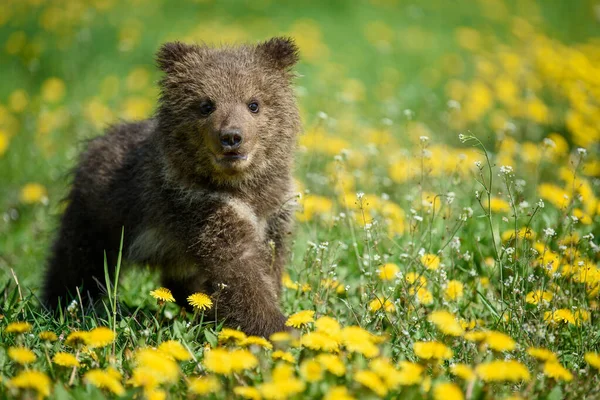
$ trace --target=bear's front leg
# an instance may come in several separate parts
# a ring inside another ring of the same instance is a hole
[[[247,213],[241,212],[239,206],[226,203],[212,213],[202,228],[193,247],[195,255],[207,279],[207,285],[211,288],[215,314],[218,319],[225,319],[228,326],[241,328],[247,334],[267,337],[276,332],[285,330],[285,319],[278,306],[278,284],[270,272],[272,265],[272,253],[265,240],[265,226]]]

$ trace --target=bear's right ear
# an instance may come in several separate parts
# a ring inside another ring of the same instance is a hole
[[[170,42],[163,44],[157,53],[156,60],[158,67],[163,71],[169,73],[174,69],[175,64],[183,61],[186,55],[194,51],[196,46],[188,45],[178,41]]]
[[[287,70],[294,66],[299,61],[299,50],[293,39],[288,37],[275,37],[265,42],[258,44],[256,48],[258,53],[272,66],[278,69]]]

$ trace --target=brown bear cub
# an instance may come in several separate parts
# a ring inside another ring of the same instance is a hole
[[[111,267],[116,265],[122,226],[125,232],[123,256],[126,260],[158,266],[164,286],[171,289],[176,300],[183,305],[190,294],[202,292],[212,295],[216,317],[250,334],[266,336],[284,329],[285,318],[278,307],[282,271],[286,257],[286,238],[290,232],[292,221],[293,178],[291,173],[297,135],[302,128],[292,86],[292,68],[298,60],[298,49],[290,38],[275,38],[256,45],[217,48],[173,42],[164,44],[157,53],[157,65],[165,73],[160,83],[161,94],[157,111],[153,118],[140,122],[119,124],[110,128],[106,135],[93,139],[79,161],[58,237],[54,244],[45,279],[43,299],[47,305],[55,307],[73,297],[78,286],[87,299],[97,299],[104,279],[104,251]]]

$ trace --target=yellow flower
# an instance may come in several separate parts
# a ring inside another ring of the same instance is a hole
[[[331,213],[333,208],[333,202],[329,199],[324,197],[310,194],[312,195],[307,195],[301,198],[299,202],[301,207],[301,211],[296,212],[296,219],[301,222],[307,222],[312,220],[316,217],[325,217]]]
[[[17,375],[8,381],[8,386],[21,389],[31,389],[36,391],[40,397],[47,397],[50,395],[51,387],[51,382],[49,377],[42,372],[31,370],[27,370],[21,372]]]
[[[323,377],[323,368],[319,362],[315,360],[306,360],[301,363],[300,368],[300,374],[304,379],[305,381],[310,382],[316,382],[320,381]]]
[[[433,398],[436,400],[463,400],[464,396],[460,388],[456,384],[452,383],[439,383],[434,387],[433,392]]]
[[[213,303],[209,296],[203,293],[198,292],[189,296],[187,299],[189,304],[193,306],[196,310],[197,309],[201,311],[212,309]]]
[[[296,313],[290,316],[284,325],[296,328],[301,328],[309,323],[314,322],[314,317],[315,311],[309,310],[305,310]]]
[[[269,341],[262,337],[256,336],[248,336],[247,338],[239,342],[240,347],[241,346],[259,346],[267,349],[271,349],[274,347],[273,346]]]
[[[463,329],[453,314],[447,311],[434,311],[429,315],[428,320],[432,323],[443,333],[450,336],[461,336],[465,333]]]
[[[170,290],[166,288],[162,287],[159,288],[150,292],[151,296],[160,301],[165,302],[175,302],[175,300]]]
[[[440,264],[440,260],[438,256],[433,254],[425,254],[420,258],[421,262],[427,269],[432,270],[436,270],[438,269]]]
[[[89,333],[84,331],[75,331],[70,333],[67,337],[65,341],[65,344],[72,347],[76,347],[81,346],[87,344],[88,338]]]
[[[475,342],[479,342],[484,340],[487,336],[487,332],[476,331],[472,331],[464,334],[464,338],[469,341]]]
[[[549,361],[544,364],[543,373],[547,376],[556,380],[557,381],[564,381],[568,382],[573,379],[573,375],[566,369],[557,361]]]
[[[115,339],[115,335],[113,331],[106,327],[97,327],[88,332],[86,336],[86,343],[88,347],[93,348],[104,347],[112,343]]]
[[[331,386],[323,398],[323,400],[355,400],[355,398],[351,396],[346,387],[340,386]]]
[[[405,280],[411,285],[416,283],[416,286],[424,287],[427,283],[427,279],[425,277],[418,273],[414,272],[410,272],[406,274]]]
[[[164,342],[163,342],[158,346],[158,350],[179,361],[186,361],[192,359],[192,357],[188,350],[179,342],[174,340],[169,340]]]
[[[338,339],[341,331],[341,327],[338,321],[331,317],[327,316],[322,316],[315,321],[315,330],[318,332],[322,332],[335,339]]]
[[[463,283],[457,280],[450,280],[447,284],[446,288],[444,292],[447,299],[450,300],[458,300],[463,297]]]
[[[475,369],[476,374],[483,380],[486,382],[496,382],[509,381],[513,382],[526,381],[530,381],[530,373],[524,365],[517,361],[511,360],[507,361],[495,360],[497,361],[492,361],[478,365]]]
[[[422,375],[424,367],[419,364],[413,363],[406,361],[401,361],[399,364],[400,369],[399,373],[396,377],[397,383],[401,385],[408,386],[419,384],[423,380]]]
[[[343,376],[346,372],[346,367],[344,363],[337,355],[331,354],[320,354],[316,357],[316,361],[320,363],[322,367],[323,367],[328,371],[333,374],[337,376]]]
[[[10,142],[10,138],[6,132],[0,129],[0,157],[4,155],[4,154],[8,148]]]
[[[591,352],[587,352],[589,353],[585,353],[584,359],[588,364],[597,369],[600,370],[600,354]]]
[[[388,281],[392,280],[396,278],[396,274],[399,272],[399,268],[396,264],[392,263],[387,263],[383,265],[382,265],[379,270],[379,278],[384,281]]]
[[[136,351],[135,359],[137,366],[133,374],[132,380],[136,386],[142,386],[139,382],[152,381],[156,381],[157,383],[172,382],[176,382],[179,377],[179,368],[177,364],[172,358],[161,351],[149,348],[143,348]],[[138,371],[136,375],[135,371]]]
[[[61,352],[55,354],[53,358],[53,362],[58,365],[65,367],[79,367],[80,363],[79,362],[75,356],[69,353]]]
[[[502,199],[496,197],[492,197],[490,202],[489,205],[491,209],[492,212],[505,213],[509,212],[510,210],[510,204],[506,201]],[[488,202],[484,200],[484,207],[488,208]]]
[[[563,322],[575,325],[575,317],[572,311],[568,309],[559,309],[553,312],[548,311],[544,313],[544,321],[550,324],[553,323],[559,323]]]
[[[420,358],[425,360],[436,359],[438,360],[449,359],[453,357],[453,353],[452,350],[442,343],[433,341],[429,342],[414,342],[413,347],[414,353]]]
[[[41,91],[41,95],[44,101],[51,103],[56,103],[62,100],[65,95],[66,91],[66,87],[64,82],[61,79],[54,77],[48,79],[42,84]]]
[[[300,340],[302,346],[306,347],[313,350],[327,351],[331,352],[333,351],[337,351],[339,347],[339,342],[328,334],[318,331],[314,332],[310,332],[302,336]]]
[[[226,349],[220,348],[216,348],[204,355],[204,364],[207,369],[212,372],[225,375],[235,372],[240,372],[244,370],[251,369],[258,365],[258,359],[250,352],[246,350],[237,350],[229,351]]]
[[[503,333],[495,331],[488,331],[485,336],[484,343],[486,344],[493,350],[501,352],[514,350],[516,346],[516,342],[509,336]]]
[[[223,343],[228,341],[231,340],[237,343],[239,343],[246,339],[246,334],[238,330],[236,330],[228,328],[224,328],[219,332],[218,339],[219,343]]]
[[[375,312],[383,308],[385,312],[393,312],[395,311],[395,307],[393,303],[388,299],[383,300],[379,298],[376,298],[369,303],[369,308],[371,312]]]
[[[552,300],[553,296],[551,292],[539,290],[534,291],[530,292],[526,295],[526,301],[527,303],[536,305],[537,304],[541,301],[548,303]]]
[[[27,92],[22,89],[16,89],[9,97],[9,105],[10,109],[16,113],[23,112],[29,103],[29,98]]]
[[[57,335],[53,332],[49,331],[41,331],[38,336],[41,340],[49,342],[53,342],[57,340],[58,339]]]
[[[421,304],[425,305],[429,305],[433,303],[433,296],[431,292],[425,288],[423,287],[422,287],[417,290],[417,299]]]
[[[20,322],[13,322],[8,324],[5,330],[6,333],[17,333],[19,334],[29,332],[32,328],[31,324],[27,322],[23,322],[19,321]]]
[[[354,376],[354,380],[359,383],[368,388],[381,397],[386,396],[388,391],[382,380],[381,380],[377,374],[371,371],[366,371],[364,370],[356,372]]]
[[[125,391],[122,385],[116,377],[112,373],[98,369],[92,369],[85,373],[83,379],[88,383],[99,388],[108,390],[110,392],[118,396],[122,395]]]
[[[538,185],[537,190],[539,195],[542,199],[546,200],[552,204],[556,207],[560,209],[565,208],[569,205],[570,201],[570,197],[568,192],[553,184],[546,183]]]
[[[470,381],[475,379],[476,377],[474,370],[468,365],[466,364],[455,364],[451,366],[450,371],[452,374],[466,381]]]
[[[9,358],[18,363],[22,365],[30,364],[36,360],[36,356],[32,351],[26,348],[22,347],[10,347],[8,350],[8,354]]]
[[[287,364],[279,364],[272,369],[272,382],[267,382],[258,386],[258,389],[264,399],[284,399],[295,395],[304,391],[306,386],[304,382],[298,379],[294,376],[293,367]]]
[[[527,354],[539,360],[544,361],[553,361],[557,360],[557,356],[553,352],[549,350],[544,348],[531,347],[527,349]]]
[[[38,183],[27,183],[21,190],[20,198],[23,203],[28,204],[32,204],[41,202],[45,202],[47,199],[47,192],[46,188],[42,185]]]
[[[284,343],[289,342],[292,340],[292,336],[287,332],[276,332],[269,337],[270,341],[276,343]]]
[[[260,400],[261,398],[260,392],[257,388],[248,386],[236,386],[233,390],[234,394],[245,399],[254,400]]]
[[[379,355],[379,348],[374,343],[374,338],[371,333],[357,326],[349,326],[342,329],[341,336],[342,341],[347,350],[351,352],[356,352],[361,354],[368,358],[372,358]]]
[[[215,393],[221,389],[221,385],[218,379],[214,376],[205,376],[199,377],[190,378],[188,382],[188,390],[192,393],[198,395],[207,395],[211,393]]]
[[[294,356],[290,353],[285,351],[279,350],[277,350],[272,353],[272,359],[275,360],[279,360],[286,361],[290,363],[295,363],[295,359]]]

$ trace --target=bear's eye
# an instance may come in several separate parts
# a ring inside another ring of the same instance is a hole
[[[250,102],[248,105],[248,109],[253,113],[257,113],[259,110],[259,106],[257,102]]]
[[[205,117],[209,115],[215,110],[215,106],[213,102],[211,101],[202,101],[199,106],[199,114]]]

